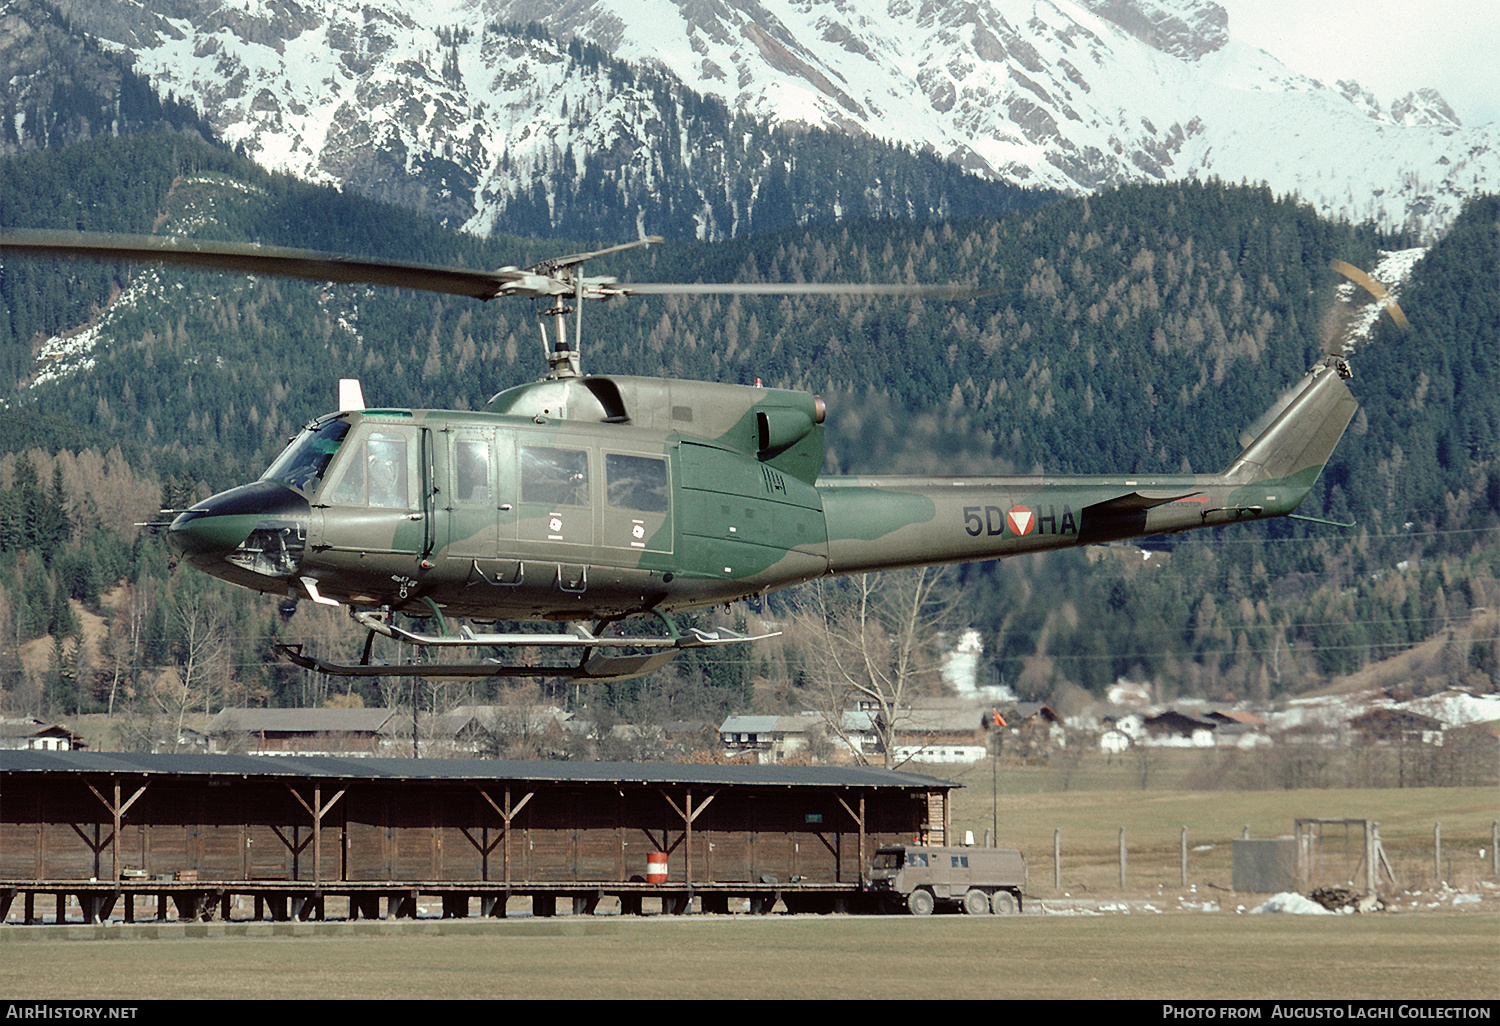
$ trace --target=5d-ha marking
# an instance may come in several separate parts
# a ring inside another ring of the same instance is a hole
[[[1008,525],[1015,536],[1024,536],[1035,532],[1039,534],[1077,534],[1077,526],[1073,511],[1065,503],[1060,519],[1054,505],[1048,505],[1046,514],[1042,515],[1023,505],[1018,504],[1005,511],[994,505],[962,507],[965,531],[972,537],[1002,535]]]

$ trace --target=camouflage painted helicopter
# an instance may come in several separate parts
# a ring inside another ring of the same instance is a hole
[[[821,477],[825,404],[812,394],[773,388],[581,373],[576,328],[569,343],[566,314],[580,318],[584,300],[667,293],[813,293],[971,298],[981,293],[953,286],[627,284],[579,271],[587,260],[659,238],[487,272],[359,260],[312,252],[154,238],[18,233],[0,237],[0,252],[157,262],[328,281],[387,285],[475,297],[520,296],[534,299],[550,366],[544,379],[499,392],[480,412],[368,408],[356,380],[341,381],[339,410],[308,423],[259,480],[218,494],[174,515],[167,538],[189,563],[208,574],[262,592],[344,606],[369,633],[360,664],[331,663],[285,646],[282,652],[301,666],[339,675],[532,676],[618,680],[649,672],[688,647],[757,640],[734,631],[679,630],[670,614],[758,595],[825,576],[978,560],[1291,515],[1311,488],[1356,410],[1344,357],[1328,354],[1268,415],[1269,424],[1218,474],[972,477]],[[486,660],[388,665],[371,662],[371,644],[377,634],[425,649],[548,645],[577,651],[578,659],[564,667],[512,666]],[[552,621],[567,628],[547,633],[478,632],[449,618],[480,622]],[[664,633],[613,633],[619,620],[656,616]],[[437,622],[437,633],[421,633],[396,625],[394,612]]]

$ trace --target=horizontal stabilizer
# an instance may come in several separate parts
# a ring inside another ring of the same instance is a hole
[[[1154,494],[1147,492],[1137,491],[1088,506],[1085,512],[1095,515],[1127,514],[1151,509],[1197,495],[1203,494],[1201,490],[1194,489],[1186,491],[1173,491],[1169,493]]]

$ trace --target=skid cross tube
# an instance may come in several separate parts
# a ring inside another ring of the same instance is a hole
[[[278,644],[277,650],[298,666],[337,676],[370,677],[381,676],[447,678],[477,678],[501,676],[585,679],[607,682],[631,679],[659,668],[685,649],[755,641],[776,636],[779,632],[751,636],[723,627],[707,630],[693,627],[683,634],[665,614],[656,613],[669,631],[668,635],[599,636],[596,632],[604,622],[592,629],[577,621],[561,633],[476,633],[464,624],[457,634],[427,634],[405,630],[375,613],[351,608],[350,615],[370,632],[360,664],[337,663],[304,654],[302,645]],[[528,646],[582,649],[581,657],[575,666],[506,665],[492,659],[469,663],[372,665],[370,644],[375,633],[417,647],[521,647]],[[606,655],[597,650],[622,648],[655,649],[649,654]]]

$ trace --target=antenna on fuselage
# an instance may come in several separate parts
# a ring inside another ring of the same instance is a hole
[[[347,378],[339,379],[338,388],[338,406],[339,412],[346,412],[362,410],[367,408],[362,392],[362,387],[359,379]]]

